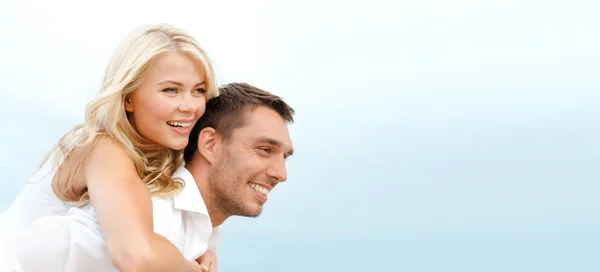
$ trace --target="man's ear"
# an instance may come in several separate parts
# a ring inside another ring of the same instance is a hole
[[[200,131],[198,138],[198,151],[202,157],[203,157],[211,164],[215,162],[218,149],[219,148],[220,138],[215,129],[211,127],[206,127]]]
[[[131,97],[129,95],[127,96],[126,97],[124,101],[124,107],[126,112],[133,112],[133,105],[131,101]]]

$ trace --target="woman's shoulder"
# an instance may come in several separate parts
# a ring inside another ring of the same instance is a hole
[[[114,177],[115,175],[127,177],[132,176],[139,179],[136,164],[132,156],[133,148],[130,149],[122,144],[116,139],[109,135],[100,135],[94,142],[85,153],[85,162],[84,169],[86,177],[102,177],[102,179],[108,178],[110,176]],[[106,170],[113,174],[107,176]]]
[[[112,136],[103,134],[97,136],[97,138],[87,151],[87,156],[100,156],[107,159],[124,160],[129,161],[133,160],[129,150],[122,144],[116,139]]]

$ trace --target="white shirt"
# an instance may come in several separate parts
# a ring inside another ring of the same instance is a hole
[[[93,208],[71,208],[65,216],[49,216],[41,218],[33,222],[15,238],[14,244],[16,257],[20,264],[22,270],[15,267],[12,271],[54,271],[58,272],[105,271],[118,271],[114,266],[107,252],[102,233],[96,220]],[[204,254],[208,248],[215,248],[218,241],[219,233],[218,227],[213,229],[205,204],[200,194],[195,181],[190,172],[182,166],[176,170],[173,176],[181,178],[186,184],[180,193],[169,199],[153,199],[154,231],[171,241],[182,253],[186,259],[193,260]],[[6,271],[4,267],[0,267],[0,271]]]
[[[0,229],[9,234],[23,229],[28,226],[31,222],[44,216],[65,215],[71,207],[77,207],[80,203],[68,201],[63,201],[57,197],[54,191],[52,183],[58,170],[63,161],[63,155],[53,155],[38,169],[24,185],[24,187],[8,209],[1,215],[0,224]]]

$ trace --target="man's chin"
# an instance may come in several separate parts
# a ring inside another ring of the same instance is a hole
[[[262,213],[262,205],[254,203],[251,203],[253,204],[248,205],[241,216],[250,217],[252,218],[257,217]]]

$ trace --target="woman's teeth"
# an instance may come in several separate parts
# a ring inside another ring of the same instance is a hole
[[[170,121],[166,123],[169,125],[175,127],[186,128],[190,126],[191,124],[191,122],[172,122]]]

